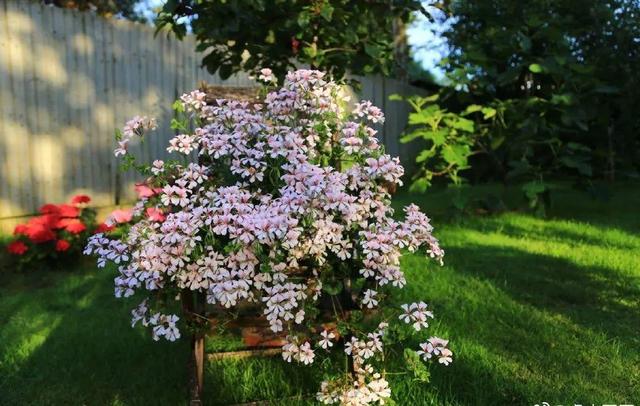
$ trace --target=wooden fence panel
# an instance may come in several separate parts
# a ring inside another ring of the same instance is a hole
[[[173,135],[169,127],[172,114],[170,106],[181,94],[196,88],[202,80],[211,84],[248,87],[255,83],[245,75],[236,75],[225,82],[200,67],[201,55],[195,54],[195,40],[191,36],[179,41],[163,33],[154,37],[154,28],[121,20],[105,19],[90,13],[45,6],[35,1],[0,0],[0,228],[5,230],[20,218],[35,213],[44,202],[63,202],[75,193],[89,193],[97,206],[111,206],[132,200],[136,175],[118,173],[118,162],[113,156],[114,130],[134,115],[144,115],[158,118],[159,130],[151,135],[143,145],[135,145],[132,150],[146,161],[159,157],[166,157],[166,143]],[[377,77],[360,78],[363,90],[356,96],[370,100],[385,111],[387,122],[378,128],[380,137],[391,155],[401,154],[404,164],[409,164],[415,156],[410,149],[397,142],[406,122],[406,108],[401,102],[388,102],[388,95],[395,93],[407,94],[418,90],[393,80]]]

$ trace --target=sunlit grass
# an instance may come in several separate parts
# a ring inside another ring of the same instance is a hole
[[[397,202],[415,201],[433,214],[436,232],[447,252],[443,268],[419,255],[406,255],[401,263],[409,282],[400,300],[425,300],[432,305],[437,317],[427,334],[450,338],[456,361],[449,367],[432,366],[432,383],[422,384],[405,375],[389,375],[398,405],[532,405],[536,403],[567,404],[640,403],[640,214],[640,191],[626,186],[619,188],[610,202],[595,202],[576,192],[561,192],[546,220],[521,212],[446,221],[447,193],[418,196],[398,195]],[[186,403],[186,383],[187,339],[179,343],[154,343],[142,330],[129,328],[128,315],[134,301],[114,300],[112,293],[112,272],[85,266],[83,270],[53,273],[0,274],[0,404],[176,405]],[[281,405],[311,404],[308,397],[316,388],[318,369],[293,367],[276,359],[220,360],[206,365],[206,404],[225,405],[262,399],[281,399]],[[238,349],[238,340],[222,339],[208,343],[211,350]],[[476,193],[496,193],[496,188],[482,187]]]

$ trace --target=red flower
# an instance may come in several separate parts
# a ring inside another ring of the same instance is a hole
[[[131,221],[132,220],[132,216],[133,214],[131,209],[117,209],[112,212],[109,216],[111,218],[116,222],[120,224],[123,223],[127,223]]]
[[[80,220],[76,219],[70,219],[70,221],[66,224],[65,229],[69,232],[73,234],[78,234],[86,230],[86,226]]]
[[[91,199],[88,195],[75,195],[71,200],[71,204],[75,204],[74,205],[89,203],[91,200]]]
[[[71,245],[68,241],[64,240],[57,240],[56,243],[55,250],[59,252],[63,252],[68,250],[69,249]]]
[[[152,207],[150,207],[146,209],[146,213],[149,219],[153,221],[159,222],[163,222],[165,219],[165,217],[162,211],[162,210]]]
[[[57,229],[61,229],[65,228],[70,224],[79,220],[72,218],[62,218],[58,220],[56,224],[53,228]]]
[[[61,228],[58,225],[60,218],[58,214],[48,214],[42,215],[37,217],[31,218],[26,225],[27,229],[33,227],[41,227],[53,229],[56,228]]]
[[[7,246],[7,251],[12,254],[17,255],[23,255],[28,249],[28,248],[24,242],[20,241],[14,241]]]
[[[42,243],[56,239],[55,238],[55,234],[50,228],[40,224],[34,224],[29,226],[25,233],[28,238],[35,243]]]
[[[69,218],[73,218],[78,217],[80,213],[80,209],[76,207],[70,205],[64,204],[58,206],[60,216]]]
[[[298,53],[299,49],[300,41],[298,40],[294,37],[292,37],[291,40],[291,48],[293,53],[296,54]]]
[[[59,207],[53,204],[45,204],[39,209],[40,213],[45,214],[58,214],[59,212]]]
[[[96,228],[94,232],[95,234],[99,233],[103,233],[111,231],[116,228],[114,226],[110,226],[104,223],[100,223]]]
[[[15,227],[13,235],[26,235],[26,230],[27,232],[28,228],[27,224],[20,224]]]
[[[148,198],[154,196],[156,193],[156,189],[154,189],[150,187],[143,183],[139,184],[135,184],[135,190],[138,195],[139,198]]]

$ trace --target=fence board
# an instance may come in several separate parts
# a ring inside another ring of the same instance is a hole
[[[7,220],[35,213],[44,202],[60,202],[79,192],[90,194],[99,208],[130,200],[133,196],[132,184],[138,179],[132,174],[118,175],[117,160],[112,156],[114,128],[121,128],[125,121],[135,115],[145,115],[158,118],[159,129],[143,146],[137,145],[132,148],[145,161],[166,156],[166,143],[173,135],[168,126],[172,116],[171,105],[178,96],[195,88],[203,80],[211,84],[250,87],[255,83],[245,75],[235,75],[225,82],[199,65],[203,55],[195,52],[195,39],[189,36],[181,42],[162,33],[155,37],[151,27],[115,19],[105,19],[89,12],[85,13],[46,6],[34,1],[0,0],[0,229],[6,229]],[[363,86],[360,96],[385,109],[387,123],[379,128],[379,136],[391,154],[400,154],[405,164],[412,162],[414,151],[396,142],[406,122],[406,108],[400,102],[388,103],[388,96],[393,93],[403,93],[419,91],[398,82],[380,77],[360,78]]]

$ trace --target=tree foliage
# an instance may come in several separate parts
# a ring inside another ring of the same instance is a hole
[[[211,73],[219,73],[223,79],[238,71],[256,72],[260,68],[269,66],[280,79],[289,70],[300,64],[323,70],[340,79],[348,72],[356,74],[391,73],[394,69],[394,32],[398,32],[398,24],[409,19],[411,12],[422,9],[419,0],[218,0],[209,1],[186,0],[168,0],[157,17],[158,28],[168,27],[181,39],[191,27],[198,41],[198,50],[205,53],[203,63]]]
[[[146,18],[135,10],[135,5],[141,1],[139,0],[43,0],[43,3],[53,5],[57,7],[72,9],[77,9],[81,11],[87,11],[92,10],[105,17],[118,16],[134,21],[145,22]]]
[[[594,178],[636,174],[638,167],[640,117],[633,112],[640,101],[640,24],[640,2],[632,0],[536,0],[525,2],[513,0],[471,1],[463,0],[443,0],[435,4],[453,20],[445,34],[451,50],[442,63],[452,86],[442,91],[442,98],[450,100],[444,107],[461,113],[470,104],[489,106],[502,112],[502,120],[494,122],[489,131],[489,145],[497,146],[474,156],[471,162],[476,176],[499,178],[505,181],[517,180],[527,182],[525,193],[529,196],[546,193],[545,179],[570,175],[587,184]]]

